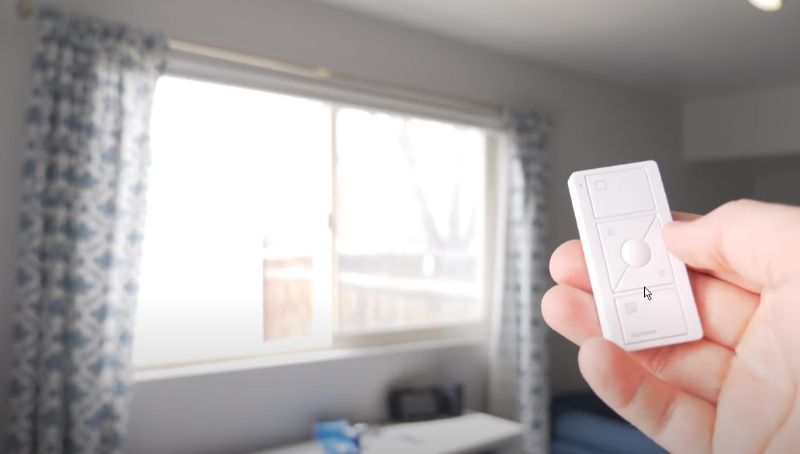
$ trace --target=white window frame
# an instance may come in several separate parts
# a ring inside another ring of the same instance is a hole
[[[331,341],[328,347],[310,349],[314,351],[325,350],[341,351],[353,348],[376,347],[419,342],[462,340],[466,342],[485,342],[496,315],[498,293],[496,286],[502,259],[496,253],[505,226],[500,217],[504,211],[500,205],[504,197],[502,174],[503,134],[500,127],[501,119],[491,113],[466,111],[451,107],[394,97],[362,90],[358,87],[346,87],[325,81],[312,81],[245,66],[219,62],[211,59],[174,51],[165,75],[309,98],[327,103],[331,108],[331,163],[335,162],[336,148],[336,118],[339,109],[348,107],[435,120],[479,128],[486,132],[484,189],[485,193],[482,238],[484,255],[481,273],[483,277],[483,315],[481,321],[446,324],[423,328],[402,328],[360,333],[337,333],[338,303],[335,218],[337,197],[336,165],[331,165],[332,200],[329,230],[332,237],[330,255],[331,288],[328,294],[331,302]],[[137,370],[137,376],[160,378],[163,370],[186,368],[195,368],[199,371],[220,369],[218,365],[225,362],[249,361],[255,358],[230,358],[176,365],[153,366]],[[284,363],[286,355],[307,355],[310,350],[301,348],[263,354],[271,357],[278,353],[285,357],[276,363]]]

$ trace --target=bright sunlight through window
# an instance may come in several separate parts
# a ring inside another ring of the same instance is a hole
[[[480,129],[362,109],[240,87],[168,76],[158,82],[151,120],[152,162],[149,173],[148,202],[134,358],[140,368],[256,356],[270,353],[322,348],[336,344],[338,336],[368,335],[481,322],[484,316],[484,298],[486,134]]]

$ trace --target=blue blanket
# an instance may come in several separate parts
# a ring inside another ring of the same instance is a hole
[[[590,453],[639,454],[662,454],[666,452],[638,430],[623,420],[591,393],[583,393],[561,396],[554,399],[552,407],[553,426],[551,450],[551,454],[586,454]]]

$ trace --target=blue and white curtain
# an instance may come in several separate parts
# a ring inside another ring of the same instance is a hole
[[[51,8],[43,8],[38,15],[39,40],[33,61],[33,92],[27,116],[28,145],[23,158],[23,189],[20,224],[20,251],[17,278],[18,293],[12,331],[13,360],[10,395],[11,417],[7,449],[11,453],[98,453],[121,452],[127,419],[131,385],[130,368],[131,341],[144,208],[145,172],[149,161],[148,128],[150,109],[155,83],[165,64],[165,38],[92,19],[72,16]]]
[[[537,112],[512,112],[507,115],[506,128],[508,146],[506,151],[507,199],[505,226],[505,247],[503,261],[502,296],[493,335],[490,359],[490,410],[497,415],[520,421],[523,426],[522,451],[526,453],[544,453],[549,451],[549,406],[547,330],[541,316],[540,303],[549,281],[547,268],[549,252],[545,240],[546,228],[548,221],[545,207],[546,195],[546,154],[544,150],[544,137],[546,130],[546,118]]]

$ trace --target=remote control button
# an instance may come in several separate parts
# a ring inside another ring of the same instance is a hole
[[[629,265],[635,267],[640,267],[648,263],[651,257],[651,252],[649,246],[643,240],[637,239],[631,239],[624,243],[621,250],[621,254],[624,261]]]
[[[646,235],[651,226],[654,223],[655,215],[646,215],[644,216],[623,220],[611,221],[597,224],[598,232],[600,238],[609,278],[610,288],[614,291],[629,266],[622,254],[623,245],[630,240],[642,240]]]
[[[668,284],[673,282],[672,267],[668,252],[664,244],[661,232],[661,221],[659,217],[656,217],[655,221],[651,224],[646,234],[643,238],[643,242],[648,246],[650,253],[650,259],[645,266],[629,266],[625,269],[621,278],[618,282],[613,291],[618,292],[640,288]]]
[[[663,289],[651,289],[651,299],[647,299],[639,288],[639,292],[616,299],[616,305],[622,327],[624,342],[629,344],[668,337],[679,336],[687,333],[687,326],[678,293],[674,288]]]
[[[620,171],[590,175],[586,177],[587,184],[595,217],[601,218],[654,210],[655,206],[649,179],[645,168],[634,168]]]

